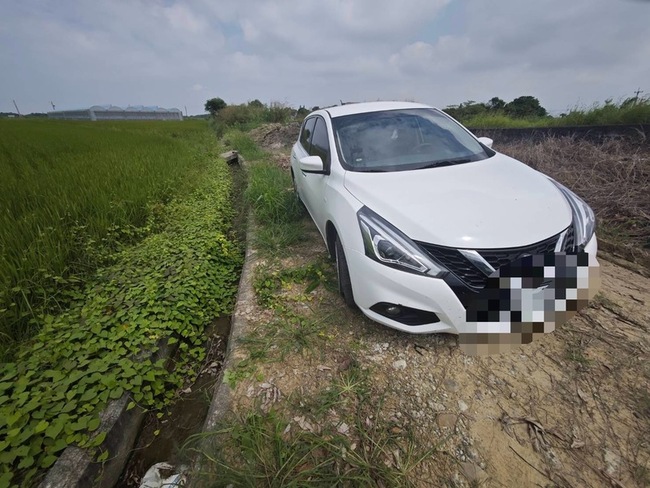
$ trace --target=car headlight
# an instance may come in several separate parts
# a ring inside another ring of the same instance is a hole
[[[385,265],[405,271],[440,278],[448,271],[441,265],[436,263],[425,255],[416,244],[412,242],[409,238],[381,217],[366,207],[362,207],[357,214],[365,249],[365,254],[372,259]]]
[[[570,190],[555,180],[550,179],[562,193],[568,202],[572,210],[573,218],[574,238],[576,247],[583,248],[590,240],[595,233],[596,219],[593,211],[583,200]]]

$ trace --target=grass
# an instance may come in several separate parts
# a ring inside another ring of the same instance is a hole
[[[300,221],[284,223],[277,223],[269,222],[257,229],[254,239],[257,248],[267,251],[272,254],[278,254],[284,251],[288,247],[298,243],[303,240],[305,231],[304,223],[301,219]]]
[[[256,218],[263,223],[272,223],[279,224],[294,223],[303,216],[303,210],[293,191],[290,174],[271,163],[261,162],[250,165],[249,176],[249,184],[246,194],[247,199],[252,208]]]
[[[640,98],[635,101],[631,99],[616,103],[610,100],[602,104],[595,104],[589,107],[583,107],[577,106],[558,117],[539,117],[517,118],[508,115],[502,112],[486,112],[468,118],[464,118],[460,120],[464,125],[473,129],[555,127],[576,126],[635,124],[650,124],[650,98]]]
[[[122,245],[136,242],[154,229],[157,216],[174,197],[188,192],[198,184],[209,162],[198,143],[210,130],[205,121],[163,122],[82,122],[35,120],[0,120],[0,231],[0,336],[6,345],[25,339],[38,330],[40,314],[63,310],[71,298],[69,293]]]
[[[248,176],[248,185],[245,195],[245,200],[251,207],[258,223],[255,235],[256,248],[270,254],[279,253],[288,246],[300,242],[304,235],[304,223],[301,218],[305,215],[304,208],[293,191],[291,178],[289,174],[281,168],[270,162],[271,155],[260,148],[248,134],[239,130],[230,130],[223,138],[225,144],[239,152],[247,162]]]
[[[224,144],[236,150],[248,161],[255,161],[266,158],[268,155],[265,151],[258,147],[250,136],[245,132],[238,130],[231,130],[224,135],[223,140]]]
[[[251,411],[241,415],[215,431],[197,436],[187,444],[185,448],[198,453],[203,469],[196,481],[199,486],[223,487],[232,486],[296,487],[305,486],[340,486],[345,487],[368,486],[415,486],[417,467],[437,450],[438,445],[427,448],[418,447],[410,430],[392,429],[390,424],[379,420],[382,406],[380,396],[372,395],[368,374],[354,365],[338,377],[329,388],[310,397],[302,395],[293,399],[294,412],[303,411],[300,416],[276,410],[266,412]],[[325,414],[330,413],[335,406],[343,415],[332,423],[324,421]]]

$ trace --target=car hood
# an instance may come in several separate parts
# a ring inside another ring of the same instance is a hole
[[[345,188],[363,204],[384,218],[412,239],[444,246],[470,249],[502,248],[523,246],[543,240],[560,232],[570,225],[572,218],[570,206],[558,189],[546,176],[507,156],[498,153],[483,161],[419,170],[378,173],[348,171],[345,175]]]

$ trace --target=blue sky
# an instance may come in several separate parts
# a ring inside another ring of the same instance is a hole
[[[650,2],[642,0],[541,0],[534,2],[518,0],[404,0],[282,0],[270,1],[248,0],[135,0],[87,1],[3,0],[0,10],[0,111],[13,111],[13,98],[23,113],[48,111],[52,100],[58,109],[87,107],[96,104],[139,104],[186,108],[190,114],[202,113],[205,100],[217,96],[233,104],[257,98],[267,103],[277,101],[296,106],[330,105],[343,100],[410,99],[442,107],[468,100],[486,101],[496,95],[508,101],[520,95],[534,95],[554,114],[572,107],[632,96],[637,89],[650,93]]]

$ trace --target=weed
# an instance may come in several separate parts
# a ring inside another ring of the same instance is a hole
[[[559,117],[514,117],[503,112],[486,112],[459,119],[465,126],[477,129],[504,128],[560,127],[565,126],[611,125],[624,124],[650,124],[650,97],[636,99],[628,99],[618,103],[608,100],[603,104],[595,104],[589,107],[575,106]]]
[[[381,402],[371,403],[366,378],[354,368],[341,377],[334,387],[326,393],[329,407],[339,406],[341,401],[336,398],[336,393],[349,399],[349,409],[345,410],[347,423],[342,421],[326,424],[309,423],[306,429],[288,420],[279,411],[271,410],[267,413],[252,412],[228,422],[228,426],[193,438],[184,448],[199,453],[203,470],[198,476],[198,486],[256,486],[279,487],[318,486],[413,486],[416,468],[436,450],[437,446],[427,449],[418,448],[410,433],[395,434],[389,426],[380,421]],[[315,397],[304,399],[307,405],[322,405],[323,393]]]
[[[236,150],[249,162],[260,160],[265,158],[269,155],[257,146],[251,137],[246,133],[239,130],[233,130],[226,133],[223,138],[223,141],[225,145]]]
[[[560,138],[549,138],[537,143],[526,141],[503,144],[498,150],[527,164],[533,168],[546,174],[575,191],[593,208],[597,219],[599,237],[608,237],[618,247],[629,247],[633,249],[632,256],[640,262],[650,262],[648,255],[650,239],[650,195],[650,158],[644,149],[618,141],[596,144],[568,137]]]
[[[303,215],[303,211],[293,192],[290,175],[285,171],[269,163],[259,163],[251,165],[249,172],[249,183],[246,195],[248,201],[252,207],[258,221],[262,223],[284,224],[296,222]]]
[[[286,250],[290,246],[297,244],[303,240],[305,231],[304,226],[304,222],[302,220],[294,222],[280,223],[269,222],[259,226],[256,231],[255,238],[255,247],[271,255],[278,255]]]
[[[585,356],[584,345],[580,342],[573,341],[567,343],[567,348],[566,355],[567,359],[574,362],[578,364],[580,368],[586,368],[591,364],[591,360]]]

